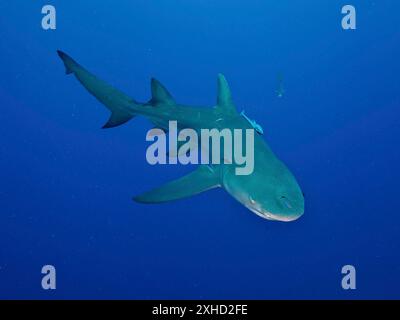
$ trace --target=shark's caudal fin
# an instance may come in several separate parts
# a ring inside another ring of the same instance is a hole
[[[140,195],[133,198],[136,202],[145,203],[158,203],[170,201],[188,197],[220,186],[220,181],[218,173],[208,166],[201,165],[194,171],[176,180],[170,182],[160,187]]]
[[[102,128],[109,128],[118,126],[132,119],[135,115],[135,109],[140,105],[131,98],[122,92],[113,87],[89,72],[80,65],[69,56],[61,51],[57,51],[59,57],[63,60],[66,70],[66,74],[70,74],[73,73],[78,80],[85,88],[111,111],[111,115],[107,123]]]
[[[229,114],[236,114],[237,112],[234,104],[232,98],[229,86],[223,74],[218,74],[218,87],[217,104],[216,108],[222,112],[222,113]]]

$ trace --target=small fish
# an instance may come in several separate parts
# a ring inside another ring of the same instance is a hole
[[[277,89],[276,91],[277,97],[282,98],[284,96],[285,92],[283,84],[283,76],[280,72],[277,77]]]

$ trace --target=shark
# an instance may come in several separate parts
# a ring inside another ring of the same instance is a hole
[[[234,162],[228,163],[222,162],[217,165],[198,165],[195,170],[184,176],[148,191],[133,197],[137,203],[148,204],[162,203],[189,197],[216,188],[222,188],[241,204],[260,217],[268,220],[286,222],[295,221],[304,214],[304,195],[295,177],[288,168],[273,152],[264,139],[262,134],[257,131],[254,137],[254,169],[252,173],[247,175],[237,175],[235,170],[238,164]],[[138,116],[145,116],[156,128],[167,129],[169,121],[176,121],[179,128],[189,128],[199,131],[204,128],[227,129],[231,130],[240,129],[244,130],[254,128],[255,121],[251,121],[238,112],[234,103],[230,88],[224,75],[218,73],[217,82],[217,100],[215,106],[210,107],[192,106],[177,103],[166,87],[153,77],[151,81],[151,99],[146,102],[138,102],[128,95],[102,80],[87,70],[67,54],[59,50],[57,52],[64,64],[66,74],[73,74],[86,90],[91,94],[112,113],[102,128],[113,128],[121,125]]]

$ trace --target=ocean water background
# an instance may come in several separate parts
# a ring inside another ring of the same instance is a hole
[[[1,118],[0,141],[0,298],[64,299],[69,298],[126,298],[130,299],[173,298],[284,299],[307,298],[327,299],[400,298],[400,213],[399,209],[400,153],[400,38],[399,3],[393,0],[349,1],[357,8],[357,31],[344,31],[341,27],[341,9],[348,1],[199,1],[168,0],[148,1],[27,1],[0,1],[0,50],[1,54],[0,91]],[[305,215],[293,223],[280,223],[263,220],[246,209],[222,190],[213,190],[185,200],[152,206],[135,204],[130,197],[184,174],[193,168],[182,166],[150,166],[145,160],[145,134],[152,126],[142,117],[117,128],[101,131],[109,112],[86,92],[74,78],[65,76],[63,66],[56,53],[57,48],[63,50],[100,77],[140,101],[149,99],[151,77],[157,77],[182,104],[213,106],[216,100],[216,74],[221,71],[228,78],[237,107],[262,125],[269,145],[294,173],[305,193],[306,206]],[[57,30],[45,31],[41,28],[41,7],[50,3],[57,8]],[[47,264],[55,265],[57,272],[57,290],[44,291],[41,287],[41,267]],[[341,267],[348,264],[355,265],[357,272],[357,289],[345,291],[341,286]],[[281,100],[276,94],[278,73],[283,75],[285,95]]]

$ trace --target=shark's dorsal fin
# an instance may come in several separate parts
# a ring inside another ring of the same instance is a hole
[[[162,104],[165,105],[174,105],[176,104],[172,96],[168,91],[157,79],[153,78],[151,80],[151,91],[152,95],[151,104],[156,105]]]
[[[194,171],[176,180],[170,182],[160,187],[144,193],[133,198],[136,202],[145,203],[157,203],[170,201],[192,196],[210,189],[215,188],[220,186],[219,174],[212,168],[205,165],[201,165]]]
[[[223,112],[223,113],[232,114],[236,114],[237,112],[232,100],[230,89],[228,84],[223,74],[218,74],[218,89],[217,104],[216,108]]]

